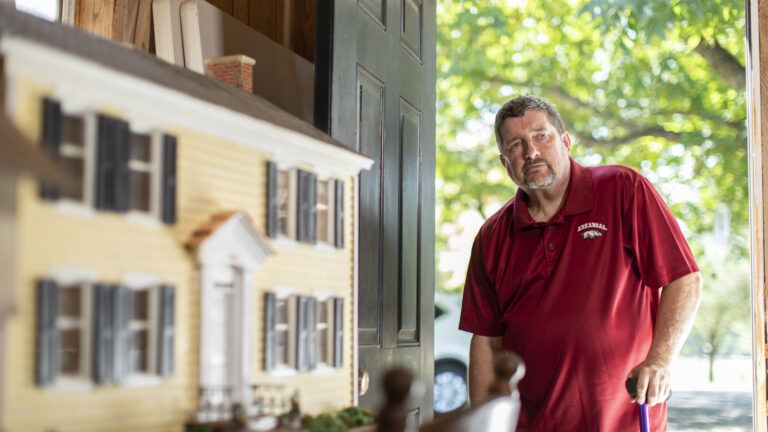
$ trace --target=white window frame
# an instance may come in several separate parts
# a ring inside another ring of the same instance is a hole
[[[144,135],[149,136],[150,156],[150,163],[129,160],[128,168],[132,171],[138,171],[149,172],[150,178],[149,211],[147,211],[131,208],[125,213],[126,220],[150,226],[161,226],[161,203],[162,193],[161,188],[162,138],[162,133],[156,130],[151,130],[138,123],[133,122],[130,127],[131,143],[132,144],[133,135]]]
[[[327,208],[326,212],[327,224],[325,232],[326,238],[324,239],[320,236],[319,214],[321,203],[317,201],[315,216],[318,229],[318,240],[317,245],[319,249],[330,250],[334,250],[335,240],[335,187],[335,179],[330,177],[318,178],[317,183],[318,182],[317,188],[318,192],[320,183],[325,183],[327,190]]]
[[[278,302],[285,302],[286,312],[288,316],[288,323],[284,324],[287,328],[287,364],[278,362],[276,358],[272,360],[274,365],[269,374],[276,377],[293,376],[297,374],[296,363],[297,350],[296,348],[297,332],[296,299],[295,290],[291,288],[276,288],[272,291],[275,295],[275,309],[273,313],[277,313]],[[275,331],[278,331],[278,325],[276,322]],[[275,350],[272,355],[276,355]]]
[[[80,347],[84,355],[80,355],[80,373],[76,375],[61,375],[60,370],[56,370],[56,376],[49,388],[54,391],[77,392],[83,392],[90,391],[94,386],[90,375],[91,365],[92,338],[93,312],[92,308],[93,288],[98,279],[98,275],[91,271],[83,269],[65,268],[58,268],[50,271],[47,277],[56,283],[57,291],[77,285],[81,286],[81,312],[80,323],[81,333],[80,337],[81,343]],[[56,331],[60,331],[58,310],[57,309],[56,324]],[[59,350],[61,346],[57,346],[55,350]]]
[[[297,231],[297,202],[298,200],[297,169],[293,166],[282,165],[278,163],[276,166],[277,170],[277,176],[278,182],[282,171],[288,174],[287,220],[287,233],[283,233],[282,230],[278,230],[277,237],[274,242],[279,245],[286,246],[295,247],[298,243],[296,239]],[[278,186],[278,195],[279,193],[279,184]],[[278,214],[277,220],[280,219]]]
[[[331,363],[325,363],[321,361],[321,357],[318,352],[318,361],[315,368],[311,373],[317,375],[333,375],[339,371],[333,366],[333,357],[335,352],[334,323],[334,298],[331,293],[323,291],[318,291],[312,295],[317,301],[318,307],[326,307],[326,319],[328,320],[326,324],[327,333],[326,348],[326,355]],[[320,342],[319,331],[322,325],[319,320],[320,315],[318,310],[318,325],[317,329],[318,333],[317,339],[318,341],[318,349]]]
[[[125,274],[122,280],[122,284],[133,292],[140,291],[147,291],[148,295],[148,318],[146,326],[148,331],[148,345],[147,350],[148,372],[138,372],[130,371],[120,385],[131,387],[138,387],[159,385],[162,380],[157,371],[157,347],[158,343],[157,338],[159,318],[158,315],[158,294],[161,281],[158,277],[149,274],[135,273]],[[132,322],[129,322],[128,327],[129,334],[128,338],[132,336],[132,331],[139,327]],[[130,366],[130,353],[128,351],[126,360]]]
[[[63,121],[63,116],[76,117],[80,117],[83,122],[83,181],[82,190],[83,200],[77,200],[64,196],[56,200],[53,205],[60,212],[72,215],[84,217],[93,217],[97,214],[94,208],[95,198],[96,160],[97,121],[95,112],[69,108],[66,104],[62,104],[62,123]],[[67,143],[61,142],[58,151],[61,156],[66,150]]]

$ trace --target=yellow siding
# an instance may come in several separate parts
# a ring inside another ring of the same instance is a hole
[[[153,226],[128,221],[123,215],[102,213],[89,217],[66,214],[37,198],[38,185],[30,181],[21,181],[18,190],[18,281],[17,285],[18,313],[8,326],[4,394],[5,430],[9,432],[78,431],[178,431],[197,408],[199,336],[199,291],[196,255],[182,247],[193,231],[208,221],[213,214],[226,210],[247,211],[260,234],[265,232],[266,158],[255,150],[189,131],[169,129],[178,136],[178,224]],[[35,298],[34,281],[54,269],[63,267],[88,269],[97,273],[100,281],[119,281],[127,271],[151,274],[176,287],[175,374],[158,385],[140,388],[106,386],[80,392],[38,388],[34,383],[35,349]],[[269,258],[254,276],[251,334],[253,383],[281,383],[300,390],[302,406],[310,413],[344,407],[352,404],[353,314],[352,308],[353,272],[353,176],[346,181],[345,249],[321,251],[309,245],[273,246],[277,253]],[[262,293],[276,286],[295,288],[297,295],[320,291],[345,298],[345,367],[328,376],[306,373],[286,378],[274,378],[263,372],[263,332]],[[37,139],[40,131],[40,100],[48,91],[27,82],[20,82],[17,89],[16,118],[20,129],[31,138]]]

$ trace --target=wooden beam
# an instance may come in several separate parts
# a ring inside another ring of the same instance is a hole
[[[747,14],[749,25],[747,63],[747,77],[749,140],[749,171],[751,264],[752,287],[751,285],[753,340],[753,430],[757,432],[768,432],[768,423],[766,419],[768,403],[766,389],[766,360],[768,356],[766,335],[766,280],[768,265],[767,245],[768,220],[765,216],[768,209],[768,123],[768,112],[765,108],[768,101],[768,0],[749,0]]]
[[[245,24],[248,25],[249,19],[249,0],[234,0],[233,5],[233,12],[232,14],[236,19]]]
[[[139,2],[135,0],[115,0],[114,11],[112,25],[112,39],[119,42],[126,43],[133,43],[136,29],[136,25],[139,5]]]
[[[112,31],[115,0],[80,0],[77,6],[75,20],[76,27],[105,38],[112,39]]]
[[[145,52],[149,52],[151,29],[152,31],[152,0],[140,0],[138,7],[134,38],[133,41],[134,46],[139,50]]]

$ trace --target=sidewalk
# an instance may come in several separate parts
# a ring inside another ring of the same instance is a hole
[[[716,432],[743,432],[752,431],[752,401],[751,358],[720,359],[715,362],[715,383],[707,383],[707,361],[702,358],[682,358],[676,360],[672,367],[673,394],[668,404],[668,416],[669,432],[711,431]]]

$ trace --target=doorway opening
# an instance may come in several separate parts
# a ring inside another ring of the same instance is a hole
[[[704,295],[693,331],[672,368],[673,396],[669,403],[670,430],[752,430],[752,315],[750,307],[750,198],[745,67],[747,53],[743,42],[747,29],[744,2],[728,0],[710,2],[705,5],[652,0],[629,2],[604,0],[522,1],[496,2],[482,7],[470,2],[438,2],[437,200],[438,299],[461,291],[472,241],[481,223],[514,195],[514,186],[499,163],[493,132],[493,119],[500,105],[517,95],[531,94],[543,97],[557,106],[575,143],[571,152],[582,165],[621,164],[635,169],[648,178],[665,199],[685,233],[704,276]],[[466,342],[457,337],[436,340],[436,360],[467,358],[452,351]],[[441,310],[435,327],[452,315]]]

